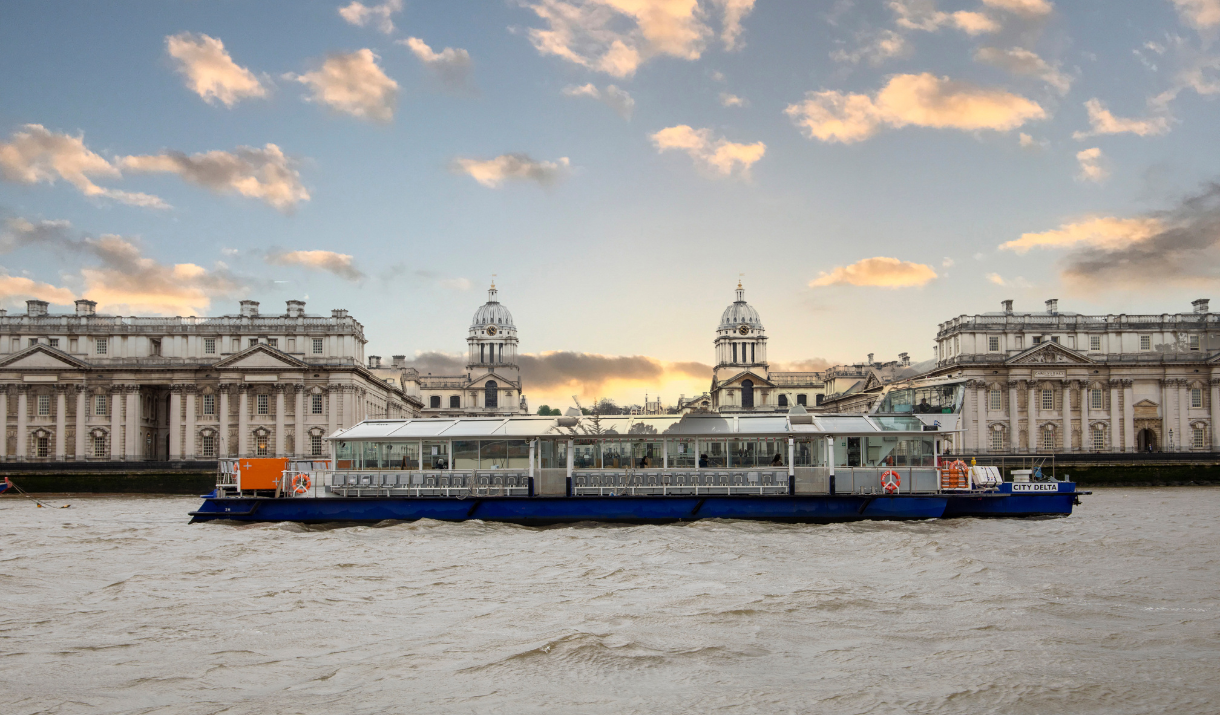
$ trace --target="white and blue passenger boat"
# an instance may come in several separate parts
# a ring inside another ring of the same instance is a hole
[[[942,420],[955,422],[955,416],[914,414],[811,414],[796,406],[790,413],[752,414],[693,413],[681,416],[590,416],[367,420],[329,437],[330,457],[308,460],[221,459],[217,488],[192,515],[192,522],[225,519],[245,521],[348,522],[432,519],[458,521],[475,519],[538,525],[584,521],[658,523],[714,518],[801,522],[920,519],[969,516],[1067,516],[1079,499],[1074,482],[1005,482],[997,468],[968,465],[937,453]]]

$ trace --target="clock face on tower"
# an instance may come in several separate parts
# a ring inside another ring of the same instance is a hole
[[[497,335],[497,328],[494,326],[489,326],[486,331],[487,335],[492,336]]]
[[[742,335],[749,335],[750,329],[748,325],[743,324],[738,328],[738,332]]]

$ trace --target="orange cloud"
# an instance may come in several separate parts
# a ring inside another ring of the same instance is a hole
[[[921,287],[938,277],[935,271],[928,265],[904,261],[890,257],[874,257],[867,258],[850,265],[836,267],[829,273],[823,272],[815,279],[809,283],[810,287],[822,287],[836,285],[871,286],[888,288]]]
[[[244,97],[265,97],[267,90],[251,71],[236,64],[225,49],[222,41],[206,35],[184,32],[179,34],[166,37],[167,53],[178,62],[177,71],[184,76],[188,88],[209,103],[217,100],[230,107]]]
[[[1019,238],[1000,245],[1001,249],[1014,251],[1023,254],[1034,248],[1059,248],[1087,246],[1109,249],[1120,249],[1153,236],[1163,231],[1165,227],[1159,219],[1151,217],[1123,218],[1106,217],[1096,217],[1077,222],[1063,224],[1057,229],[1036,233],[1025,233]]]
[[[62,288],[46,283],[37,282],[25,277],[4,275],[0,273],[0,303],[6,302],[10,299],[16,298],[37,299],[60,305],[69,305],[75,300],[75,295],[68,288]]]
[[[765,156],[766,146],[762,141],[751,144],[733,143],[724,138],[714,139],[710,129],[694,129],[687,125],[678,125],[660,130],[650,136],[658,151],[677,150],[683,151],[696,161],[721,176],[729,176],[735,172],[742,176],[748,176],[751,165]]]

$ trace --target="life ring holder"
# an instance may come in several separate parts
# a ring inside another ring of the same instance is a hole
[[[292,480],[293,494],[300,495],[309,491],[311,487],[311,480],[308,474],[302,472],[295,475]]]
[[[893,494],[899,491],[901,484],[901,477],[895,470],[887,470],[880,475],[884,493],[889,494]]]

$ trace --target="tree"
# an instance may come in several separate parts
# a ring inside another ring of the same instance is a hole
[[[542,416],[561,416],[561,411],[557,408],[551,408],[547,405],[541,405],[537,412],[537,415]]]

